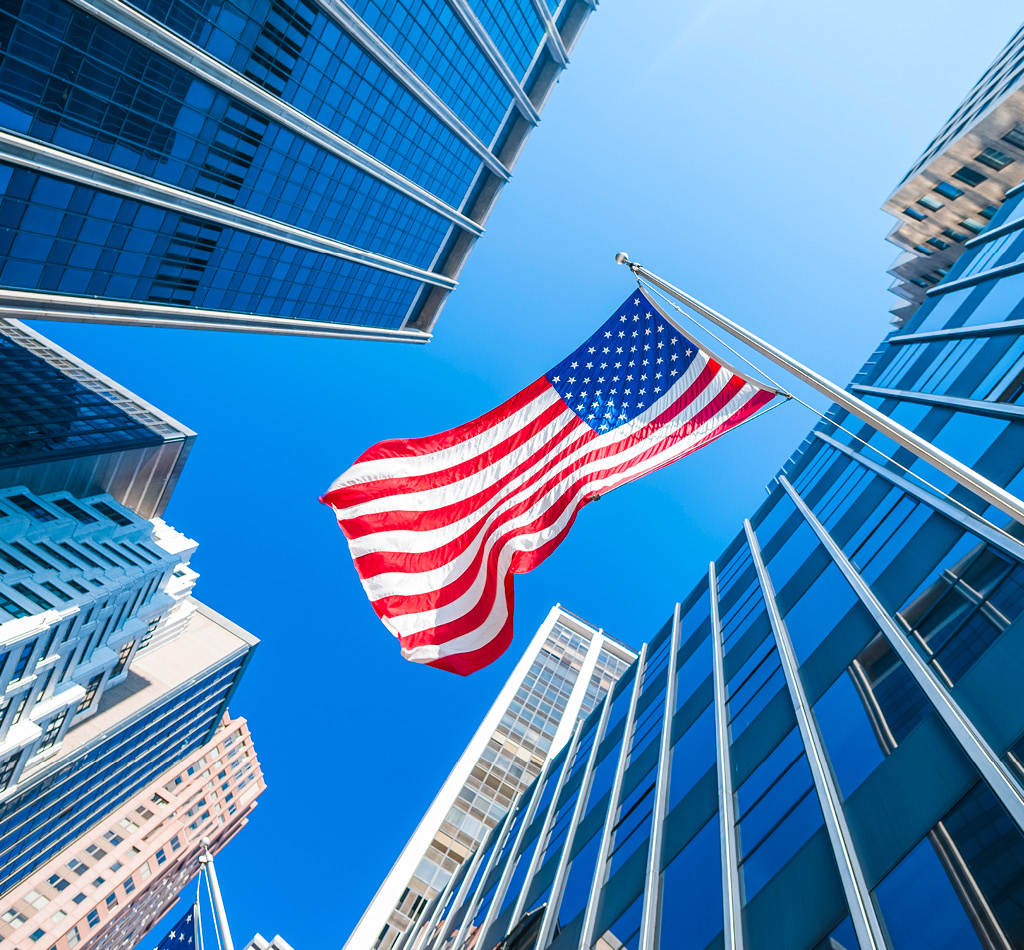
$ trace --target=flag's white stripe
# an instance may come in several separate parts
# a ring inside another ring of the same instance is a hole
[[[380,498],[336,510],[339,520],[396,509],[421,511],[430,510],[473,495],[495,481],[495,473],[513,468],[546,441],[539,436],[531,437],[528,443],[505,458],[498,460],[488,468],[465,478],[420,491],[416,491],[416,478],[457,465],[466,464],[476,455],[485,452],[514,434],[526,423],[517,423],[515,415],[499,425],[489,430],[490,438],[485,442],[474,440],[476,450],[459,455],[453,449],[445,450],[447,465],[436,468],[431,461],[430,467],[420,467],[419,457],[401,460],[405,465],[392,465],[386,478],[401,475],[409,479],[408,489],[390,492]],[[607,436],[621,439],[655,419],[696,381],[707,365],[708,355],[699,350],[683,375],[647,409],[628,423],[609,432]],[[566,405],[569,416],[559,423],[563,426],[576,414]],[[551,389],[557,400],[565,405],[555,390]],[[553,424],[544,431],[557,431]],[[457,495],[452,492],[455,485],[459,486]]]
[[[491,526],[503,514],[497,511],[489,518],[472,544],[450,561],[432,570],[416,573],[388,572],[361,580],[371,602],[387,596],[411,596],[441,589],[468,569],[482,545],[486,545],[482,570],[486,575],[486,559],[497,537],[537,520],[565,495],[565,481],[560,481],[526,511],[492,531]],[[572,472],[572,478],[583,477],[585,481],[576,494],[594,491],[594,476],[610,467],[617,467],[634,459],[633,468],[601,478],[598,483],[603,487],[635,476],[635,471],[649,471],[664,463],[665,459],[684,454],[696,443],[705,437],[747,402],[753,393],[745,387],[712,419],[686,438],[664,450],[646,462],[639,458],[654,443],[666,438],[683,424],[666,426],[659,430],[658,436],[637,445],[627,454],[596,460],[577,472]],[[448,610],[471,595],[473,589],[482,586],[483,578],[478,575],[472,587],[454,602],[441,609]],[[427,616],[430,612],[418,614],[407,614],[397,620],[415,616]],[[447,616],[435,622],[447,622],[455,617]],[[527,486],[524,492],[528,492],[533,486]]]
[[[482,512],[477,510],[456,521],[436,528],[425,530],[406,528],[379,531],[349,541],[353,559],[365,554],[386,552],[423,553],[434,550],[457,538],[479,522]],[[533,489],[536,474],[552,478],[572,470],[582,457],[626,441],[636,427],[626,424],[585,443],[548,469],[551,461],[562,449],[556,447],[535,462],[528,471],[510,482],[504,497],[497,496],[488,507],[499,506],[494,515],[528,496]],[[677,415],[632,447],[633,454],[640,452],[653,441],[658,441],[689,422],[711,402],[731,379],[731,374],[719,372],[697,396]],[[599,461],[599,465],[607,465],[608,461]],[[630,457],[623,455],[622,462]]]
[[[557,520],[542,530],[532,534],[508,539],[503,546],[495,572],[498,582],[495,588],[495,596],[487,617],[477,628],[445,642],[402,649],[403,657],[418,662],[428,662],[448,656],[475,651],[485,646],[499,634],[508,616],[508,605],[502,581],[507,572],[514,554],[521,551],[534,551],[559,533],[574,515],[586,494],[618,483],[622,478],[642,475],[657,468],[685,451],[696,440],[689,439],[670,447],[629,473],[620,473],[586,483],[577,489],[570,504]],[[402,637],[427,630],[463,616],[479,602],[479,594],[455,617],[442,617],[448,608],[390,618],[388,626]],[[740,391],[744,396],[741,402],[745,403],[757,392],[757,388],[747,385]],[[485,568],[480,572],[478,588],[482,588],[487,572]],[[459,600],[467,600],[468,594]]]
[[[434,487],[416,491],[417,477],[428,473],[420,472],[408,477],[408,484],[412,490],[391,492],[378,498],[335,510],[339,521],[395,510],[410,511],[429,511],[467,499],[504,478],[504,474],[524,462],[579,417],[563,403],[563,411],[547,426],[533,435],[514,451],[498,459],[489,466],[470,475]],[[559,450],[587,430],[577,426],[563,436],[547,454]],[[496,440],[500,442],[515,433],[509,431]],[[467,456],[460,464],[467,464],[472,460]]]
[[[507,417],[495,420],[494,425],[452,446],[430,453],[372,460],[364,462],[356,462],[332,483],[331,490],[365,482],[419,475],[442,471],[469,458],[480,454],[503,440],[509,434],[529,425],[552,405],[563,400],[549,384],[536,398]]]

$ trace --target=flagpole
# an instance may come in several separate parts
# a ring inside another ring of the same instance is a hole
[[[224,906],[214,865],[213,857],[209,849],[211,842],[210,838],[204,836],[199,841],[204,850],[199,859],[200,864],[205,867],[211,887],[211,894],[217,925],[221,935],[224,950],[234,950]]]
[[[635,276],[643,278],[714,324],[730,333],[760,354],[786,370],[834,402],[951,478],[989,504],[994,505],[1020,523],[1024,524],[1024,502],[897,422],[714,310],[630,260],[623,251],[616,255],[617,263],[627,265]],[[670,322],[682,333],[687,332],[666,313]]]

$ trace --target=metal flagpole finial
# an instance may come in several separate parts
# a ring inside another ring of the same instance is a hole
[[[631,270],[635,270],[638,265],[629,260],[628,253],[619,251],[615,256],[616,263],[628,266]]]

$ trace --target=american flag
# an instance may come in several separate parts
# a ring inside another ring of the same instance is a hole
[[[581,346],[546,374],[491,412],[461,426],[429,437],[383,441],[364,452],[320,500],[334,509],[365,590],[377,614],[399,640],[406,659],[465,675],[480,669],[504,653],[512,638],[513,575],[534,569],[560,544],[582,506],[616,487],[669,464],[711,442],[768,403],[776,393],[740,376],[674,328],[639,289]]]
[[[196,905],[193,905],[185,915],[171,930],[157,946],[154,950],[197,950],[198,943],[196,926],[197,920]]]

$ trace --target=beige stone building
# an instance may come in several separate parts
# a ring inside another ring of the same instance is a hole
[[[214,854],[224,847],[246,824],[265,785],[245,719],[225,717],[211,740],[119,807],[0,899],[0,938],[3,942],[56,950],[130,950],[173,905],[197,872],[201,837],[210,837]]]
[[[904,325],[925,298],[929,289],[945,277],[970,242],[999,210],[1009,190],[1024,181],[1024,25],[1010,40],[905,176],[882,207],[898,220],[887,238],[902,250],[888,272],[895,278],[889,289],[903,299],[892,311],[896,326]]]

